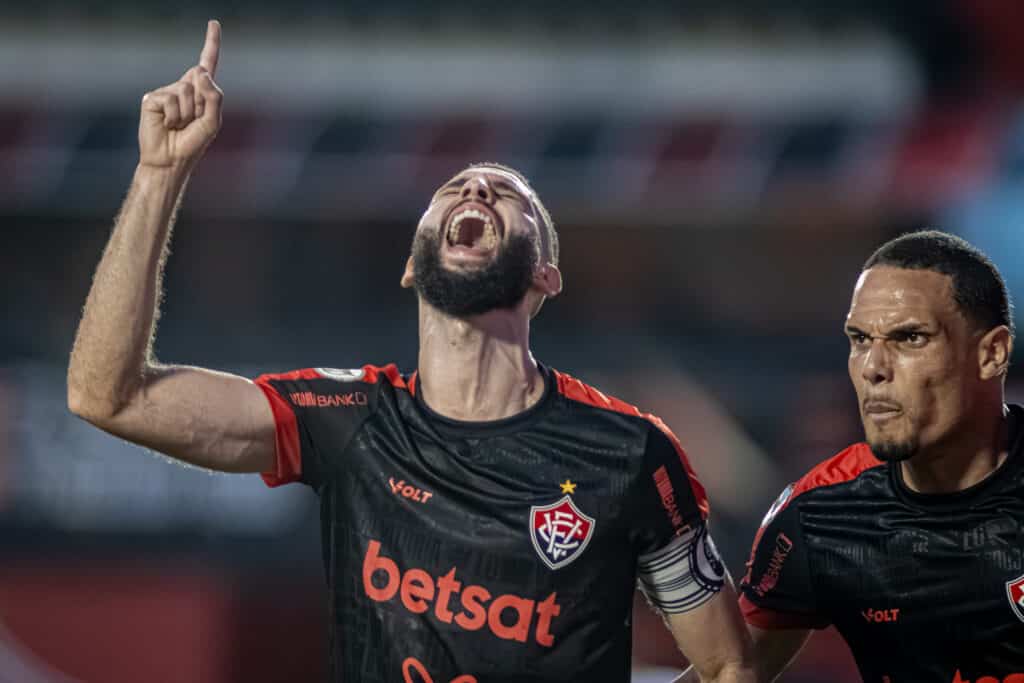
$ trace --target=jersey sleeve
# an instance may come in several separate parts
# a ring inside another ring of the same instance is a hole
[[[369,415],[377,387],[359,380],[365,379],[365,370],[304,369],[281,374],[264,374],[254,380],[268,400],[275,420],[275,469],[261,474],[267,485],[273,487],[298,481],[318,489],[337,467],[349,442]]]
[[[799,507],[791,497],[793,485],[787,487],[769,510],[756,535],[747,566],[748,570],[740,586],[740,606],[747,622],[761,629],[818,629],[827,627],[830,621],[818,604],[815,594],[810,570],[808,549],[802,532]]]
[[[686,612],[701,605],[720,591],[724,583],[725,567],[708,531],[709,504],[703,487],[698,480],[678,439],[661,421],[653,417],[644,455],[644,468],[640,489],[639,512],[636,519],[638,539],[638,572],[640,588],[653,606],[665,614]]]

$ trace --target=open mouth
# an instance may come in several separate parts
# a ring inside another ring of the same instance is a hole
[[[493,251],[497,246],[500,238],[499,227],[496,216],[478,204],[473,203],[457,207],[448,218],[445,231],[445,238],[449,247],[462,247],[466,250],[482,253]]]

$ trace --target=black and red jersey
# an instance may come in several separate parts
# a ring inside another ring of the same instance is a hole
[[[270,400],[277,426],[277,471],[263,475],[270,486],[300,480],[313,488],[320,497],[323,559],[331,602],[331,680],[368,683],[509,683],[622,682],[630,680],[631,604],[639,575],[657,607],[669,612],[687,610],[710,598],[721,587],[722,571],[706,533],[707,500],[678,441],[663,423],[560,372],[544,369],[546,392],[534,406],[519,415],[492,422],[458,422],[433,413],[417,391],[416,374],[406,377],[392,365],[351,370],[310,369],[256,379]]]
[[[910,490],[902,480],[900,466],[877,461],[866,444],[856,444],[823,463],[786,489],[769,511],[757,535],[747,574],[742,583],[741,605],[749,623],[762,628],[821,628],[833,623],[849,645],[864,680],[870,683],[1024,683],[1024,409],[1010,406],[1010,453],[1000,468],[976,486],[953,494],[923,495]]]

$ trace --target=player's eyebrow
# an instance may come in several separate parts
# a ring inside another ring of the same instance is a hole
[[[886,330],[883,336],[890,337],[897,335],[903,335],[913,333],[919,333],[930,334],[933,332],[927,324],[922,322],[914,321],[900,324]],[[851,335],[858,334],[866,336],[871,336],[853,324],[848,324],[844,327],[846,334]]]
[[[495,189],[503,190],[514,195],[525,203],[529,203],[529,199],[524,194],[521,190],[511,183],[501,179],[493,179],[489,181],[491,185],[495,187]]]
[[[936,333],[934,329],[925,323],[919,322],[908,322],[888,329],[885,333],[886,337],[892,339],[904,338],[911,334],[927,336],[931,336]]]
[[[439,189],[443,190],[448,189],[459,186],[465,183],[467,179],[463,176],[458,176],[448,182]]]

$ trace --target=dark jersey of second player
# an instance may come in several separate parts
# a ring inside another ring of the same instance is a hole
[[[748,621],[761,628],[821,628],[833,623],[850,646],[864,680],[873,683],[1024,683],[1024,409],[1010,406],[1010,454],[998,470],[970,489],[947,495],[921,495],[910,490],[902,480],[900,466],[877,461],[866,444],[856,444],[817,467],[785,491],[766,516],[755,542],[748,573],[742,584],[741,603]]]
[[[258,378],[277,421],[277,472],[263,476],[272,485],[299,480],[313,487],[320,496],[323,552],[332,610],[332,680],[369,683],[422,682],[492,683],[621,682],[629,681],[631,605],[638,574],[654,604],[666,612],[681,612],[702,604],[720,589],[724,570],[706,532],[707,501],[677,440],[660,421],[554,370],[544,370],[547,391],[533,408],[509,419],[480,423],[455,422],[432,412],[417,389],[416,376],[404,377],[392,366],[355,370],[316,369]]]

